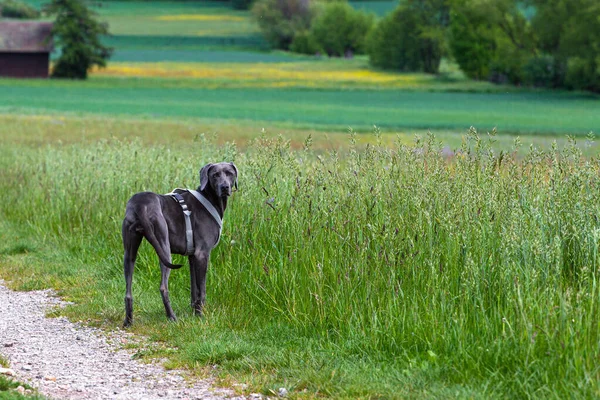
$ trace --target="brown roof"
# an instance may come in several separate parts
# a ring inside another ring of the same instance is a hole
[[[52,50],[52,42],[49,40],[52,27],[52,23],[48,22],[26,21],[4,21],[0,20],[0,52],[48,52]]]

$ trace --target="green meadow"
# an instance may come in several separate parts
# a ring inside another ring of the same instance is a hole
[[[310,135],[296,151],[286,139],[260,134],[243,146],[220,142],[211,135],[194,132],[194,138],[174,137],[162,144],[135,139],[85,139],[91,130],[101,131],[102,119],[86,126],[79,121],[46,118],[20,129],[2,129],[2,213],[0,275],[20,290],[53,287],[74,304],[59,313],[109,330],[119,327],[123,318],[123,288],[120,226],[125,201],[138,190],[168,191],[174,187],[195,187],[198,170],[206,161],[233,160],[239,166],[241,188],[231,199],[221,243],[213,253],[209,270],[207,314],[200,320],[189,309],[189,274],[184,270],[172,273],[171,297],[179,322],[167,323],[158,290],[160,274],[155,254],[147,244],[143,245],[134,276],[134,331],[149,338],[155,345],[138,347],[138,357],[164,357],[167,367],[182,367],[199,376],[217,375],[220,384],[247,383],[246,391],[272,395],[280,387],[291,389],[293,397],[377,398],[590,398],[598,396],[598,276],[600,236],[600,164],[597,157],[585,157],[574,143],[547,151],[534,148],[517,157],[518,141],[511,152],[494,151],[494,140],[470,131],[457,156],[449,160],[432,134],[416,144],[386,144],[376,131],[374,144],[359,146],[356,133],[348,134],[344,151],[315,149]],[[28,143],[21,141],[29,129],[44,131],[44,125],[58,125],[51,141]],[[152,122],[111,121],[132,135],[151,126]]]
[[[134,324],[131,331],[149,340],[135,348],[137,358],[161,358],[167,368],[184,368],[193,378],[209,376],[243,394],[258,392],[273,397],[284,386],[293,398],[479,398],[600,398],[600,329],[598,325],[600,246],[600,161],[595,133],[600,129],[600,97],[588,94],[508,87],[467,80],[448,59],[439,76],[372,71],[365,58],[331,59],[269,51],[250,15],[218,2],[102,2],[95,10],[110,24],[113,35],[105,40],[116,48],[113,62],[84,81],[0,79],[0,276],[17,290],[52,288],[73,304],[57,313],[110,331],[120,327],[124,317],[121,226],[126,200],[139,190],[165,193],[176,187],[197,187],[198,170],[207,162],[234,161],[240,170],[240,188],[229,201],[221,243],[212,253],[207,286],[206,317],[195,318],[189,305],[189,273],[184,269],[171,273],[170,296],[178,321],[167,322],[159,291],[160,271],[155,252],[144,242],[134,272]],[[362,2],[353,4],[382,16],[394,2]]]
[[[524,134],[571,135],[583,136],[600,127],[599,101],[594,97],[583,95],[517,92],[509,93],[470,93],[370,90],[343,91],[331,89],[310,89],[222,88],[214,89],[186,87],[179,81],[180,87],[162,87],[162,82],[156,80],[104,78],[83,83],[0,81],[0,111],[5,112],[92,114],[111,116],[145,116],[151,118],[176,118],[221,119],[232,121],[253,121],[271,125],[285,124],[300,127],[308,127],[342,131],[349,127],[359,130],[370,130],[374,124],[389,132],[400,129],[465,131],[472,125],[488,131],[495,127],[502,133]]]

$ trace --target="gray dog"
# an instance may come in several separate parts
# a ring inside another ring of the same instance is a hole
[[[197,190],[177,190],[165,196],[150,192],[143,192],[133,195],[127,204],[125,217],[122,226],[122,233],[124,249],[124,272],[126,283],[125,310],[126,314],[124,326],[131,326],[133,310],[132,280],[135,261],[141,241],[145,237],[153,247],[158,255],[162,274],[160,289],[167,317],[171,320],[177,320],[171,307],[168,292],[168,281],[171,269],[179,268],[183,265],[175,265],[171,263],[171,253],[187,255],[189,260],[191,281],[191,305],[197,315],[202,315],[202,308],[205,301],[206,281],[206,274],[211,250],[216,246],[220,238],[222,219],[233,187],[237,188],[237,167],[232,163],[207,164],[200,170],[200,185]]]

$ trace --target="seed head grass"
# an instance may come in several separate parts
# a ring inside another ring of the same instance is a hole
[[[212,365],[223,382],[242,381],[269,395],[284,385],[299,396],[368,397],[585,398],[599,396],[598,268],[600,261],[600,159],[583,157],[573,138],[564,148],[530,149],[524,158],[517,157],[518,139],[510,151],[495,150],[495,131],[485,138],[472,128],[456,155],[447,157],[433,134],[413,144],[384,146],[376,130],[376,143],[358,147],[356,133],[350,133],[345,151],[314,151],[310,135],[297,151],[282,137],[260,136],[241,149],[231,143],[217,145],[202,134],[177,153],[165,145],[147,145],[138,140],[109,140],[37,147],[15,144],[2,148],[2,239],[16,238],[22,246],[1,245],[0,274],[19,287],[53,286],[76,303],[65,311],[67,316],[107,327],[116,327],[122,322],[124,289],[120,229],[125,203],[133,193],[146,190],[165,193],[176,187],[196,187],[199,168],[206,162],[234,160],[240,171],[240,188],[229,201],[221,243],[212,253],[208,282],[207,316],[202,320],[195,319],[189,306],[189,275],[184,271],[173,271],[170,287],[173,306],[180,319],[178,323],[166,323],[158,290],[160,274],[155,253],[143,244],[134,275],[134,330],[177,350],[164,352],[171,366],[184,366],[201,375]]]

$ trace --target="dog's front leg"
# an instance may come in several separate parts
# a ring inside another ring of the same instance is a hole
[[[202,311],[206,296],[206,275],[210,253],[205,251],[197,251],[195,254],[189,257],[191,273],[191,285],[192,307],[196,315],[202,316]]]

